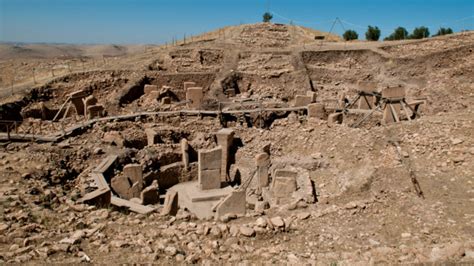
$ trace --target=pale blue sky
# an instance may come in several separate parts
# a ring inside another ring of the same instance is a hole
[[[110,43],[123,44],[146,43],[163,43],[176,37],[181,38],[186,35],[203,33],[224,26],[260,22],[263,13],[268,9],[274,13],[274,22],[289,23],[291,19],[296,24],[327,31],[336,17],[341,18],[345,29],[355,29],[363,39],[367,25],[378,25],[382,30],[382,36],[389,35],[396,26],[404,26],[410,31],[417,26],[428,26],[433,34],[440,26],[451,27],[455,31],[466,29],[474,29],[474,0],[356,0],[350,1],[334,0],[124,0],[0,0],[0,41],[27,42],[88,43]],[[341,35],[344,29],[337,24],[334,31]]]

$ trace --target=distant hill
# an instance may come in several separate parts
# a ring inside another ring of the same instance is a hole
[[[272,48],[283,47],[308,43],[313,43],[317,40],[322,39],[333,42],[341,41],[342,39],[336,35],[305,27],[293,25],[266,23],[257,23],[225,27],[206,33],[196,36],[187,36],[186,44],[213,43],[229,43],[254,48],[260,47],[265,48]],[[0,44],[0,60],[19,59],[34,59],[65,58],[115,56],[123,56],[144,51],[146,45],[119,45],[107,44],[103,45],[83,44],[70,44],[24,43],[4,42]],[[178,44],[186,43],[181,39]]]
[[[58,58],[96,57],[109,56],[121,56],[145,50],[145,45],[84,45],[62,44],[24,44],[2,43],[0,46],[0,60],[17,59],[35,59]]]

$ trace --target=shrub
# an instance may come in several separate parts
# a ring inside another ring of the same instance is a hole
[[[443,28],[441,27],[435,35],[432,36],[439,36],[443,35],[452,34],[453,32],[454,31],[450,28]]]
[[[381,33],[380,29],[377,26],[373,27],[369,25],[368,28],[367,32],[365,33],[366,39],[366,40],[371,41],[378,41],[380,37]]]
[[[348,41],[353,40],[354,40],[358,39],[358,35],[356,31],[352,30],[348,30],[344,32],[343,36],[344,40]]]
[[[428,28],[423,26],[422,26],[414,29],[412,34],[408,37],[411,39],[421,39],[429,37],[430,33]]]
[[[388,41],[395,40],[403,40],[408,38],[408,31],[403,27],[397,27],[392,34],[385,38],[384,40],[390,40]]]
[[[273,16],[271,13],[267,12],[266,11],[263,15],[263,22],[270,22],[272,20]]]

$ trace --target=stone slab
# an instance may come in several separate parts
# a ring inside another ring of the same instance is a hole
[[[121,207],[129,209],[131,211],[142,214],[147,214],[152,212],[156,209],[151,207],[135,203],[128,200],[126,200],[113,196],[112,196],[111,200],[111,204],[117,206],[117,207]]]
[[[144,84],[144,93],[145,95],[149,95],[151,92],[158,91],[158,87],[155,85],[146,84],[145,86]]]
[[[403,87],[390,87],[383,90],[382,91],[382,98],[388,99],[391,100],[397,100],[405,98],[406,94],[405,88]]]
[[[139,164],[129,164],[123,167],[123,174],[130,179],[132,183],[143,183],[143,177],[142,166]]]
[[[79,203],[91,204],[99,207],[106,207],[110,205],[112,195],[110,189],[100,188],[98,188],[92,192],[85,194],[82,198],[78,200],[78,204]]]
[[[284,198],[291,197],[293,192],[295,192],[297,188],[297,184],[296,179],[298,173],[297,172],[289,171],[282,169],[277,169],[275,172],[272,185],[272,192],[274,196],[280,198]]]
[[[302,95],[297,95],[295,96],[294,107],[297,107],[306,106],[312,103],[312,96]]]
[[[221,169],[211,169],[209,170],[205,170],[199,171],[198,176],[199,183],[202,190],[217,189],[221,187]]]
[[[104,115],[104,110],[105,110],[104,106],[100,105],[92,105],[87,107],[87,115],[88,119],[93,119],[99,117],[103,117]]]
[[[162,141],[160,136],[156,130],[152,128],[146,128],[145,131],[145,133],[147,137],[147,145],[150,146],[155,145],[153,144],[161,143]]]
[[[199,171],[208,170],[219,169],[221,168],[222,152],[222,148],[220,147],[216,147],[216,148],[208,150],[199,150],[198,153]]]
[[[222,217],[224,215],[228,214],[245,215],[246,211],[246,192],[247,191],[244,190],[240,191],[233,191],[220,202],[216,208],[216,213],[215,217],[218,218]]]
[[[122,175],[118,175],[120,176],[116,176],[111,179],[111,186],[114,192],[122,198],[127,199],[129,199],[129,191],[131,187],[130,183],[127,177]]]
[[[184,164],[181,162],[178,162],[160,167],[160,172],[159,170],[157,179],[159,187],[163,189],[167,189],[179,183],[180,181],[180,177],[181,177],[184,170]]]
[[[311,99],[312,104],[313,103],[316,102],[317,98],[317,93],[314,91],[307,91],[306,94],[307,97],[308,95]]]
[[[339,124],[341,124],[343,121],[343,114],[341,113],[333,113],[328,116],[328,125]]]
[[[174,190],[168,190],[166,194],[163,208],[161,212],[162,215],[171,215],[175,216],[177,214],[179,207],[179,200],[178,191]]]
[[[187,104],[188,108],[193,109],[201,109],[202,102],[203,100],[203,88],[201,87],[191,87],[186,90],[186,96]]]
[[[376,92],[377,90],[378,83],[377,82],[369,81],[359,81],[358,84],[358,89],[360,92],[371,93]]]
[[[326,106],[322,103],[312,103],[307,106],[308,118],[315,118],[319,119],[324,120],[327,118],[327,113],[325,107]]]
[[[151,185],[143,189],[140,194],[140,198],[143,205],[154,204],[159,203],[160,197],[159,199],[158,184],[156,180],[155,180]]]

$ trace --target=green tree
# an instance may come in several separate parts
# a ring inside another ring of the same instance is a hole
[[[423,26],[419,27],[418,27],[413,30],[412,34],[410,34],[409,38],[412,39],[421,39],[429,37],[430,33],[428,28]]]
[[[272,20],[273,16],[270,12],[265,12],[263,15],[263,22],[270,22]]]
[[[367,32],[365,33],[366,39],[366,40],[371,41],[378,41],[380,37],[381,33],[380,29],[377,26],[373,27],[369,25],[368,28]]]
[[[343,36],[344,40],[348,41],[353,40],[354,40],[358,39],[358,35],[356,31],[352,30],[348,30],[344,32]]]
[[[445,28],[441,27],[434,36],[439,36],[443,35],[452,34],[453,32],[454,31],[450,28]]]
[[[403,40],[408,38],[408,31],[403,27],[398,27],[394,30],[395,31],[383,40],[389,41],[396,40]]]

